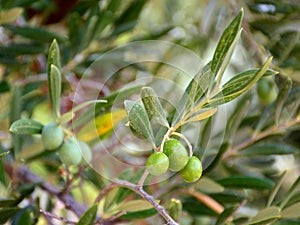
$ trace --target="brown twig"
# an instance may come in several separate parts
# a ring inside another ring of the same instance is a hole
[[[150,203],[167,222],[167,224],[172,225],[180,225],[172,219],[172,218],[161,205],[157,203],[153,197],[143,190],[143,187],[139,185],[133,184],[127,181],[121,180],[114,180],[113,183],[110,184],[106,186],[98,196],[95,201],[95,203],[96,203],[100,202],[103,197],[111,190],[114,188],[119,187],[124,187],[129,189],[133,191],[139,195],[144,199]]]
[[[47,217],[50,217],[65,223],[70,224],[76,224],[76,222],[68,220],[68,219],[58,216],[42,209],[40,209],[40,213]]]

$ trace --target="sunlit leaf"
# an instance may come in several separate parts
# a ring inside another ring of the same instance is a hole
[[[213,108],[208,110],[207,110],[203,112],[198,113],[197,115],[193,116],[187,120],[182,122],[182,124],[193,122],[195,122],[206,119],[212,116],[217,112],[217,108]]]
[[[281,218],[280,208],[279,207],[271,206],[273,207],[266,208],[262,210],[254,217],[250,220],[249,225],[258,225],[269,224],[274,221],[279,220],[277,219]]]
[[[10,133],[11,132],[15,134],[37,134],[41,133],[41,132],[43,128],[43,124],[37,121],[29,119],[21,119],[16,121],[11,125],[10,129]]]
[[[132,212],[145,210],[153,208],[153,205],[148,202],[150,201],[142,200],[130,200],[132,201],[127,201],[120,203],[117,207],[118,210],[121,211]]]
[[[53,65],[60,69],[60,50],[57,41],[54,39],[51,44],[49,48],[49,50],[47,62],[47,67],[48,81],[49,83],[51,71],[51,65]]]
[[[157,210],[153,208],[152,209],[137,211],[133,212],[129,212],[124,215],[121,216],[120,219],[125,219],[126,221],[126,219],[130,220],[137,219],[142,219],[147,218],[153,216],[157,214]]]
[[[136,133],[138,135],[146,139],[152,143],[153,144],[155,143],[152,128],[146,111],[143,105],[133,101],[127,100],[123,103],[125,104],[125,109],[126,109],[129,121],[129,125]]]
[[[17,7],[13,8],[6,10],[2,10],[1,8],[0,13],[0,25],[1,25],[14,22],[22,13],[23,12],[23,8]]]
[[[141,91],[141,95],[143,103],[148,114],[150,120],[153,120],[151,119],[156,118],[159,123],[164,126],[169,127],[168,121],[167,120],[166,115],[159,99],[157,95],[154,90],[150,87],[143,87]]]
[[[60,115],[60,106],[61,94],[62,82],[61,73],[59,69],[59,68],[54,65],[51,65],[50,70],[49,78],[49,82],[48,84],[50,97],[54,113],[55,113],[56,117],[59,117]]]
[[[295,219],[299,219],[300,217],[299,211],[300,207],[300,203],[299,202],[286,208],[282,210],[282,214],[281,212],[283,218]]]
[[[78,222],[77,225],[93,225],[94,223],[95,218],[96,218],[98,207],[98,205],[94,205],[90,207],[83,215]]]

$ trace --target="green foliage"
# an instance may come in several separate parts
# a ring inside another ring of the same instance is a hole
[[[57,222],[75,224],[135,224],[137,219],[141,224],[145,218],[149,224],[217,224],[269,224],[274,225],[299,224],[300,191],[299,164],[300,133],[299,22],[300,7],[292,1],[279,0],[238,2],[229,7],[226,1],[163,1],[132,0],[80,1],[2,0],[0,4],[1,44],[0,49],[0,124],[2,128],[0,134],[0,223],[17,224],[53,223]],[[70,217],[64,210],[71,210],[77,217]]]

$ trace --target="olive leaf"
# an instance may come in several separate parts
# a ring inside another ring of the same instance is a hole
[[[52,105],[55,116],[58,117],[60,116],[60,109],[61,91],[61,81],[62,83],[61,73],[58,67],[52,64],[50,68],[49,82],[48,84],[49,88],[49,92]]]
[[[15,134],[38,134],[42,132],[43,126],[44,125],[39,122],[34,120],[28,119],[21,119],[14,122],[13,123],[10,127],[10,132],[11,132]]]
[[[223,74],[229,62],[242,30],[241,29],[241,24],[243,17],[244,12],[243,9],[242,9],[232,22],[229,24],[222,34],[222,35],[218,43],[211,62],[210,69],[212,73],[213,73],[215,77],[216,75],[218,80],[217,83],[220,83]]]
[[[78,222],[77,225],[93,225],[94,223],[95,218],[96,218],[98,207],[98,205],[94,205],[90,207],[83,215]]]
[[[271,207],[266,208],[259,212],[256,216],[252,218],[248,224],[251,225],[260,224],[258,225],[269,224],[272,222],[281,218],[280,208],[275,206],[271,206]]]
[[[143,87],[141,91],[141,95],[143,103],[148,114],[149,119],[157,118],[158,122],[162,125],[166,127],[169,127],[169,124],[167,120],[166,115],[159,99],[157,95],[154,90],[150,87]]]
[[[291,89],[292,85],[292,81],[289,79],[287,79],[282,86],[278,94],[278,96],[275,103],[275,118],[276,124],[279,124],[279,121],[280,117],[283,107],[285,101]]]
[[[155,140],[154,142],[154,137],[151,125],[149,120],[148,115],[143,105],[140,103],[128,100],[127,99],[124,103],[126,111],[128,116],[129,122],[129,126],[132,130],[136,136],[144,138],[151,142],[154,146]]]
[[[222,89],[210,99],[207,101],[209,102],[204,105],[204,107],[208,107],[209,105],[211,107],[220,105],[229,102],[233,100],[251,88],[266,72],[272,60],[271,56],[259,70],[249,70],[241,73],[235,76],[222,86]]]
[[[206,119],[212,116],[217,112],[217,108],[213,108],[208,110],[207,110],[203,112],[198,113],[198,114],[193,116],[186,120],[181,123],[182,125],[186,123],[195,122]]]

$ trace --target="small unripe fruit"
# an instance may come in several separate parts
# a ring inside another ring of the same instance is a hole
[[[62,144],[64,136],[63,130],[61,126],[54,122],[50,122],[44,126],[42,130],[42,134],[41,139],[42,137],[42,143],[45,148],[46,149],[50,150],[54,150],[56,149]]]
[[[153,152],[148,158],[146,162],[147,169],[150,174],[155,176],[159,176],[163,174],[168,170],[169,164],[169,160],[167,156],[164,153],[160,152]]]
[[[263,104],[269,104],[275,100],[277,96],[277,91],[275,83],[272,79],[266,78],[262,78],[258,81],[257,88],[257,93],[260,100]]]
[[[89,145],[84,142],[80,141],[78,141],[79,146],[81,151],[82,157],[82,163],[87,163],[91,162],[92,158],[92,153],[90,148]]]
[[[66,140],[66,141],[59,149],[59,155],[61,162],[67,165],[77,165],[81,162],[82,158],[82,157],[79,145],[77,141],[74,137],[71,137]]]
[[[188,161],[188,153],[184,145],[179,141],[175,139],[171,139],[166,141],[163,148],[163,152],[168,156],[170,162],[169,169],[172,171],[177,172],[183,169],[186,165]]]
[[[181,177],[185,180],[183,181],[189,182],[189,183],[197,181],[201,176],[202,174],[202,164],[200,160],[196,156],[192,156],[188,161],[188,162],[185,168],[182,170],[180,172]]]

